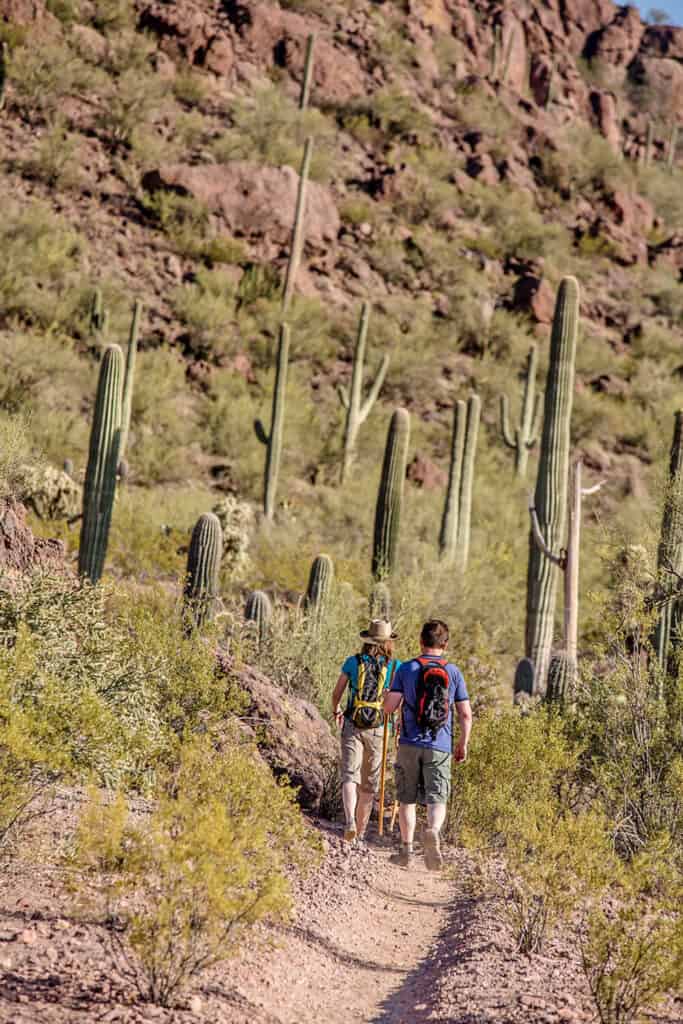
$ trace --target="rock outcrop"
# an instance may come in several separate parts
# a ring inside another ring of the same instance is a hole
[[[13,572],[25,572],[37,568],[64,569],[65,548],[61,541],[40,539],[35,537],[26,522],[26,511],[23,505],[12,498],[0,499],[0,573]]]

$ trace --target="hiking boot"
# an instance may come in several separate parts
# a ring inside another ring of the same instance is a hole
[[[431,871],[440,871],[443,866],[443,859],[440,847],[440,840],[438,830],[431,828],[424,829],[423,838],[424,856],[426,868]]]
[[[398,851],[390,856],[389,862],[398,866],[407,868],[411,866],[414,856],[412,845],[401,843]]]
[[[357,837],[357,830],[355,825],[349,825],[345,827],[344,835],[343,837],[345,842],[352,843]]]

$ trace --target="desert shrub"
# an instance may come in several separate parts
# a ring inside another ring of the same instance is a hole
[[[209,96],[209,87],[207,78],[192,70],[182,70],[172,79],[172,86],[173,94],[177,100],[190,106],[198,106]]]
[[[314,861],[317,844],[295,805],[293,790],[278,784],[254,752],[231,737],[217,750],[205,736],[184,743],[177,766],[160,780],[159,799],[147,820],[124,819],[120,799],[107,807],[96,801],[82,817],[72,863],[80,867],[106,917],[124,922],[126,932],[120,945],[146,999],[170,1006],[185,986],[204,969],[236,952],[248,927],[258,920],[280,918],[288,912],[291,899],[284,869],[305,869]]]
[[[648,167],[640,167],[637,171],[637,186],[639,191],[653,203],[657,215],[663,219],[664,223],[669,231],[674,230],[674,225],[680,224],[683,219],[683,200],[681,196],[681,183],[683,179],[683,173],[678,167],[671,174],[662,163],[654,163]]]
[[[229,351],[234,329],[236,287],[233,278],[223,270],[199,269],[193,283],[180,286],[173,291],[171,298],[176,314],[188,330],[186,346],[196,357],[215,359]]]
[[[131,28],[135,22],[136,15],[134,6],[127,0],[96,0],[90,7],[91,14],[90,18],[91,24],[97,29],[106,33],[115,32]]]
[[[278,166],[289,165],[298,172],[303,154],[303,145],[307,136],[314,136],[315,143],[309,176],[314,180],[325,180],[331,171],[331,152],[333,141],[333,124],[318,110],[311,108],[303,112],[299,111],[297,104],[277,85],[269,85],[256,90],[252,96],[235,99],[231,107],[232,128],[220,135],[211,147],[214,156],[219,162],[240,159],[266,163]]]
[[[70,49],[67,43],[59,41],[48,41],[38,46],[29,43],[13,48],[9,73],[13,88],[13,103],[28,117],[53,115],[58,112],[61,100],[66,96],[82,92],[91,93],[101,82],[101,77],[96,70]]]
[[[14,493],[23,480],[24,476],[23,468],[28,461],[31,454],[27,426],[23,418],[15,412],[8,415],[4,408],[0,408],[0,496],[6,496]]]
[[[379,90],[366,100],[361,100],[350,103],[340,113],[341,125],[362,143],[373,141],[377,143],[390,139],[428,144],[434,131],[431,119],[428,113],[417,105],[414,99],[407,91],[396,86],[388,86]]]
[[[628,180],[630,172],[624,165],[622,158],[601,135],[587,126],[575,124],[570,126],[556,138],[553,147],[548,145],[540,152],[541,176],[543,181],[558,192],[569,191],[589,195],[598,193],[606,187],[619,185]]]
[[[643,1019],[643,1013],[655,1011],[668,992],[680,991],[683,980],[683,918],[681,914],[683,882],[675,867],[675,852],[668,837],[661,837],[634,859],[627,869],[622,872],[606,906],[594,906],[588,914],[581,942],[582,964],[600,1024],[630,1024]]]
[[[69,133],[64,117],[58,114],[49,124],[46,130],[33,150],[21,163],[22,173],[41,182],[52,188],[57,187],[64,190],[75,187],[79,181],[77,158],[77,139]]]
[[[26,324],[47,328],[62,327],[74,322],[80,298],[82,260],[85,247],[80,235],[63,220],[41,203],[35,202],[23,209],[10,205],[6,208],[0,232],[0,242],[5,256],[0,274],[0,305],[5,322],[16,319]]]
[[[147,132],[150,124],[158,113],[166,95],[166,85],[160,77],[138,67],[130,66],[111,80],[103,100],[102,108],[96,119],[100,131],[109,138],[114,145],[121,144],[128,146],[132,144],[136,135]]]

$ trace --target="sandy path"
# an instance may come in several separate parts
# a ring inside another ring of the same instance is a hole
[[[412,1019],[415,1005],[409,997],[404,1008],[401,996],[407,980],[432,958],[446,924],[449,899],[454,885],[445,876],[427,872],[420,857],[410,871],[389,864],[390,848],[374,846],[371,853],[345,850],[340,844],[333,844],[326,867],[327,887],[316,886],[314,891],[302,894],[297,922],[279,933],[276,948],[264,955],[251,954],[243,959],[233,976],[239,995],[263,1015],[262,1020],[288,1024],[306,1024],[323,1020],[332,1024],[355,1021],[395,1024]]]

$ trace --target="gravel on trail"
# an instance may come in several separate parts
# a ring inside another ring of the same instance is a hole
[[[0,1024],[152,1024],[299,1024],[357,1022],[369,1024],[577,1024],[593,1019],[589,996],[580,970],[575,938],[570,931],[551,940],[543,955],[526,956],[515,952],[512,938],[490,901],[467,896],[468,859],[462,852],[449,850],[444,874],[428,873],[419,855],[410,871],[390,864],[392,839],[348,846],[334,826],[320,822],[327,852],[320,870],[296,885],[294,918],[286,925],[256,928],[246,951],[206,973],[174,1010],[140,1002],[133,982],[113,959],[105,927],[76,916],[57,870],[17,860],[0,888]],[[683,1001],[673,1001],[652,1022],[676,1024],[683,1021]]]

